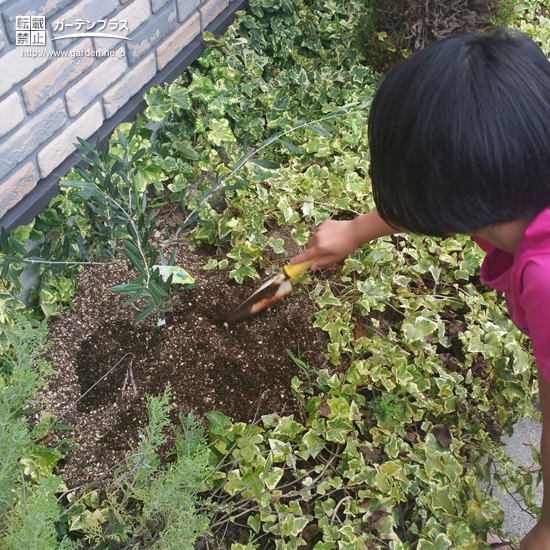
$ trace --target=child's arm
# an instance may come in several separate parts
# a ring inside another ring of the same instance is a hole
[[[320,257],[311,267],[315,269],[338,261],[344,258],[366,243],[380,237],[397,233],[397,229],[384,222],[375,210],[365,215],[361,215],[350,221],[337,221],[331,220],[323,222],[308,243],[308,250],[302,254],[294,257],[290,263],[299,263],[316,257]]]

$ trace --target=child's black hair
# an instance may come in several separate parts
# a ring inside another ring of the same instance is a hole
[[[472,233],[481,228],[535,215],[550,205],[550,63],[532,40],[525,33],[503,28],[488,35],[458,34],[436,42],[399,63],[389,71],[374,98],[369,119],[369,137],[371,156],[371,176],[375,201],[380,216],[391,225],[421,234],[440,236],[456,233]]]

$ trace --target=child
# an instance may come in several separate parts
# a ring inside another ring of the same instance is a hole
[[[521,550],[550,550],[550,63],[531,39],[520,32],[507,29],[486,35],[460,34],[436,42],[395,66],[387,75],[374,98],[369,118],[372,187],[377,210],[349,221],[325,221],[312,238],[307,251],[293,259],[294,264],[318,256],[313,269],[341,260],[366,242],[404,230],[434,236],[446,236],[458,233],[470,234],[487,254],[481,269],[482,281],[506,293],[509,312],[514,323],[532,339],[534,355],[539,371],[539,388],[543,422],[541,449],[543,477],[546,481],[541,519],[522,541]],[[508,548],[502,542],[493,547]]]

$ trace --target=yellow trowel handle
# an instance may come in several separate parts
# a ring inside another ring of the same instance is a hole
[[[297,264],[286,265],[283,269],[286,274],[291,280],[296,278],[310,267],[319,257],[315,257],[311,259]]]

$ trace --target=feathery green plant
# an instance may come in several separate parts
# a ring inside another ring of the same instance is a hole
[[[203,480],[208,474],[210,454],[203,429],[192,414],[180,418],[181,427],[174,427],[175,439],[174,459],[163,467],[160,452],[168,440],[166,430],[170,424],[169,418],[171,391],[169,384],[163,395],[158,397],[146,397],[149,420],[147,427],[140,433],[141,444],[128,458],[124,466],[115,473],[115,480],[104,488],[105,497],[99,507],[80,505],[75,511],[70,521],[70,528],[84,533],[87,540],[95,547],[125,549],[146,547],[161,550],[180,550],[184,548],[192,548],[196,539],[207,531],[210,518],[196,510],[201,502],[197,494]]]
[[[35,411],[25,408],[38,400],[38,389],[45,384],[45,377],[53,372],[49,364],[44,360],[46,327],[19,315],[13,325],[4,329],[5,345],[0,356],[0,547],[7,550],[56,550],[60,548],[66,550],[79,547],[66,539],[60,544],[57,534],[57,525],[61,509],[55,494],[62,491],[63,483],[61,478],[52,474],[53,469],[61,456],[57,451],[47,449],[34,443],[37,432],[31,429],[25,417],[26,413]],[[40,467],[34,467],[39,459],[43,461]]]

